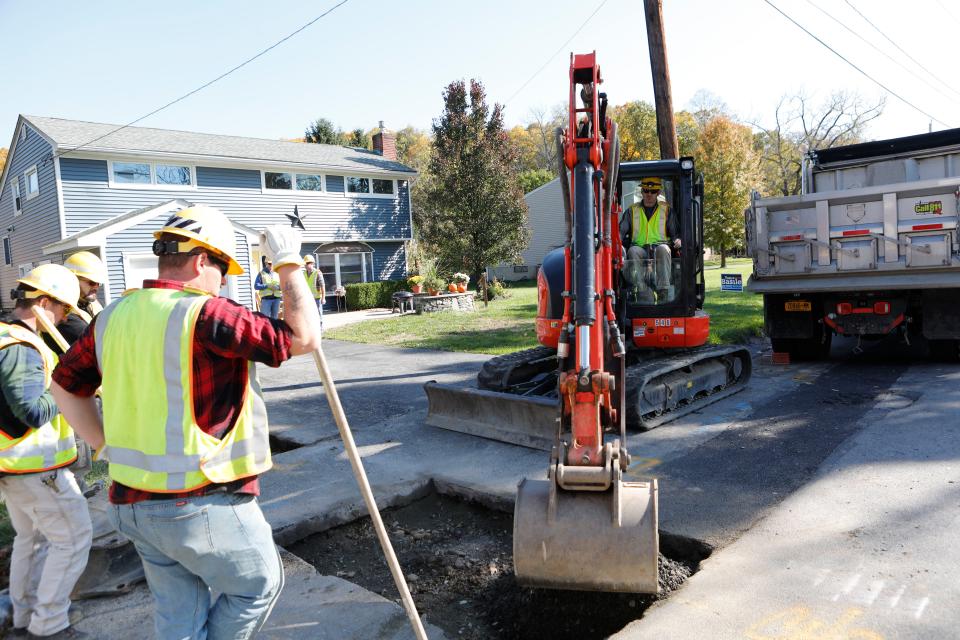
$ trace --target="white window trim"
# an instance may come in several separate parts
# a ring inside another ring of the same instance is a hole
[[[3,251],[4,257],[4,266],[12,266],[13,262],[13,253],[12,242],[9,236],[3,236],[0,240],[0,251]],[[6,247],[9,246],[9,261],[7,258],[7,254]]]
[[[33,262],[23,263],[18,265],[18,278],[22,278],[26,276],[34,267]]]
[[[32,200],[40,195],[40,186],[39,173],[36,165],[33,165],[24,172],[24,186],[26,190],[26,196],[21,199],[21,202]],[[29,188],[29,176],[32,174],[36,174],[37,185],[37,189],[35,192],[31,192]]]
[[[356,198],[398,199],[398,189],[397,180],[393,178],[384,178],[372,176],[350,175],[343,175],[343,195],[347,197]],[[348,189],[348,180],[351,178],[366,178],[369,182],[370,192],[363,193],[351,192]],[[376,194],[372,193],[374,179],[381,180],[390,180],[393,184],[393,193],[389,194]]]
[[[117,160],[108,160],[108,183],[110,188],[142,190],[181,191],[195,191],[197,187],[196,165],[178,161],[150,161],[142,159],[119,159]],[[150,168],[150,183],[119,183],[114,181],[114,162],[118,163],[147,164]],[[190,171],[191,185],[170,185],[156,184],[156,165],[177,166],[186,166]]]
[[[20,216],[23,212],[23,204],[24,200],[20,190],[19,177],[13,174],[11,184],[11,197],[13,201],[14,211],[14,216]],[[18,198],[19,199],[19,207],[17,203]]]
[[[25,141],[27,137],[28,133],[27,131],[28,127],[26,125],[22,125],[19,134],[19,141]]]
[[[293,169],[268,168],[260,170],[261,178],[261,192],[272,194],[286,194],[295,193],[299,195],[306,195],[310,197],[314,197],[324,195],[328,195],[327,184],[327,177],[324,173],[297,170]],[[267,172],[272,173],[287,173],[292,175],[292,182],[291,189],[275,189],[266,187],[265,176]],[[298,174],[302,175],[319,176],[321,180],[321,191],[305,190],[298,189],[296,179]]]

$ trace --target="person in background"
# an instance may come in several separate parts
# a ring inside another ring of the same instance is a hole
[[[320,270],[316,269],[315,260],[311,254],[303,255],[303,259],[305,266],[305,270],[304,274],[309,288],[315,300],[320,317],[321,325],[321,331],[323,326],[323,306],[325,299],[325,289],[324,276]]]
[[[268,524],[257,501],[259,475],[272,467],[266,410],[256,375],[254,362],[276,367],[291,357],[319,349],[319,316],[301,275],[300,232],[289,227],[269,227],[261,234],[260,247],[275,265],[286,309],[284,320],[269,318],[218,295],[228,275],[241,275],[232,223],[218,209],[196,205],[176,212],[156,234],[153,251],[158,257],[159,279],[146,281],[101,312],[56,367],[51,388],[58,405],[79,434],[109,462],[111,521],[137,548],[155,604],[155,637],[160,639],[203,638],[245,639],[253,637],[264,625],[283,587],[283,566]],[[101,419],[93,395],[102,383],[104,412]]]
[[[92,540],[92,525],[85,498],[68,466],[77,459],[77,446],[72,429],[60,415],[49,388],[57,357],[38,336],[41,315],[52,327],[75,309],[81,291],[76,276],[61,265],[47,264],[37,267],[19,281],[13,293],[16,301],[12,314],[0,323],[0,488],[16,534],[10,559],[9,590],[13,611],[11,638],[81,639],[91,637],[69,626],[70,594],[85,568]]]
[[[266,257],[264,257],[264,267],[258,274],[255,280],[254,287],[259,292],[260,302],[260,312],[267,316],[275,319],[279,317],[281,297],[280,281],[277,273],[273,270],[271,261]]]

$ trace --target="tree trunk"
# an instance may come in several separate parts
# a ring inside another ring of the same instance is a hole
[[[720,248],[721,262],[720,267],[725,269],[726,265],[726,249],[722,244]]]

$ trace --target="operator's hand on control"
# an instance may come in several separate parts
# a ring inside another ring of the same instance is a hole
[[[678,250],[681,246],[681,239],[677,238],[676,237],[673,241],[673,247]]]
[[[301,245],[301,234],[299,230],[291,227],[279,225],[273,225],[265,228],[260,235],[260,247],[264,254],[274,264],[274,269],[279,271],[280,267],[287,265],[304,266],[300,255]]]

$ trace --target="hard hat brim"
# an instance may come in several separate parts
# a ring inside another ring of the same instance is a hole
[[[210,251],[228,263],[227,275],[241,275],[246,272],[244,269],[234,257],[226,254],[199,238],[196,234],[187,230],[173,229],[165,227],[153,233],[154,239],[160,239],[163,234],[167,234],[176,235],[186,239],[186,242],[179,244],[188,244],[187,248],[200,247]]]

